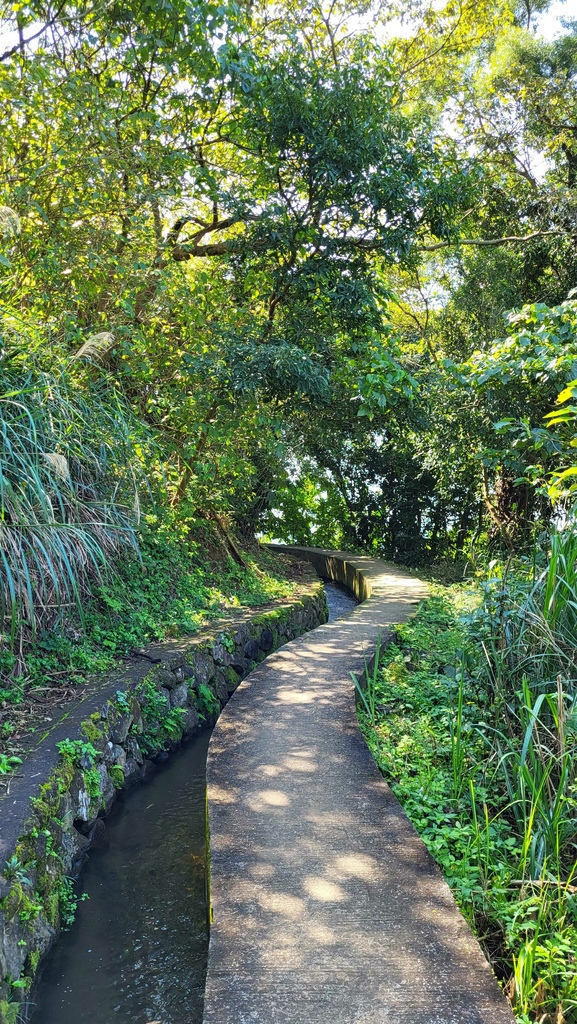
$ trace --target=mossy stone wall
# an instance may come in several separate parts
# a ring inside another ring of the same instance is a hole
[[[163,759],[185,739],[213,723],[240,681],[270,652],[327,620],[328,614],[323,586],[311,570],[310,581],[300,588],[300,598],[252,616],[207,635],[175,645],[159,645],[151,651],[159,662],[107,679],[83,705],[81,713],[71,717],[45,738],[28,764],[24,762],[21,772],[45,765],[32,785],[29,777],[0,803],[3,825],[0,846],[4,866],[0,882],[0,1024],[14,1024],[25,1017],[26,1001],[40,963],[55,939],[69,910],[69,878],[78,872],[87,851],[120,789],[140,781],[152,770],[155,759]]]

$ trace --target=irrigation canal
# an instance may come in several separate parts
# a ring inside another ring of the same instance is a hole
[[[159,767],[149,781],[123,795],[114,807],[82,873],[79,890],[89,898],[79,903],[73,928],[60,936],[35,990],[31,1024],[201,1024],[208,941],[205,884],[205,761],[210,736],[208,730],[191,740]],[[349,612],[358,602],[338,584],[325,582],[330,621]]]

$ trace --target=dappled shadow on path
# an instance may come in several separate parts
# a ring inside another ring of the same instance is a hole
[[[248,677],[233,697],[212,738],[209,765],[210,829],[213,921],[204,1024],[290,1024],[403,1024],[511,1024],[512,1016],[479,949],[432,860],[376,768],[358,729],[351,672],[362,672],[363,657],[372,655],[380,631],[390,620],[380,598],[372,598],[345,617],[287,645]],[[396,619],[403,604],[395,593]],[[409,591],[406,605],[414,605],[414,595]]]

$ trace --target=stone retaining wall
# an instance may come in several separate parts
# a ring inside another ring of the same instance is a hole
[[[0,863],[6,865],[0,877],[0,1024],[15,1024],[25,1016],[26,999],[40,962],[58,934],[70,900],[70,876],[77,873],[94,836],[103,828],[102,818],[109,810],[119,790],[144,778],[153,768],[153,763],[203,727],[212,725],[238,683],[270,652],[327,620],[326,599],[322,585],[312,570],[297,599],[254,615],[246,614],[231,625],[220,623],[218,632],[181,642],[158,645],[147,650],[150,660],[100,679],[96,690],[57,725],[28,758],[0,805]]]

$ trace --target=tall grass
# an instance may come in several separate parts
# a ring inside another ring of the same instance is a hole
[[[520,687],[524,675],[530,676],[531,689],[538,691],[541,684],[550,687],[558,674],[571,678],[575,675],[577,644],[577,531],[555,531],[550,535],[545,565],[539,571],[533,567],[532,579],[505,572],[501,586],[489,585],[480,624],[486,628],[478,637],[484,646],[490,680],[497,694],[504,696]]]
[[[62,363],[49,373],[34,369],[26,373],[0,367],[0,625],[3,647],[22,655],[26,641],[55,621],[72,605],[80,611],[92,578],[104,574],[114,555],[125,545],[135,546],[134,527],[138,517],[136,434],[130,416],[118,395],[104,378],[94,379],[85,368],[71,369]]]
[[[475,668],[476,681],[492,698],[490,722],[485,735],[496,784],[508,795],[504,815],[518,841],[511,886],[519,888],[516,903],[509,893],[507,934],[512,956],[512,972],[507,989],[519,1021],[577,1021],[577,970],[575,962],[577,931],[577,907],[574,884],[577,868],[577,533],[570,529],[552,532],[540,571],[536,555],[531,576],[506,572],[499,588],[488,588],[483,608],[471,624],[472,637],[481,641],[484,656]]]
[[[371,725],[375,725],[377,710],[377,705],[381,667],[382,639],[381,633],[379,632],[374,656],[371,660],[364,657],[364,671],[360,678],[354,673],[350,673],[355,689],[356,700],[361,706]]]
[[[577,535],[571,530],[553,532],[546,549],[536,553],[532,565],[511,562],[483,586],[481,607],[457,619],[447,590],[444,624],[433,599],[399,635],[402,644],[389,650],[373,709],[360,704],[368,742],[408,813],[438,861],[504,985],[519,1024],[577,1024]]]

